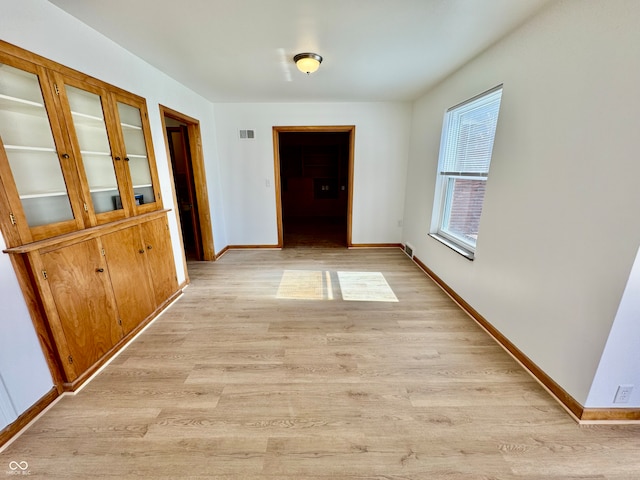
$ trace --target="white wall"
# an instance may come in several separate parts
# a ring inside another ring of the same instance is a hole
[[[571,0],[554,2],[545,11],[423,96],[414,106],[406,202],[404,240],[413,244],[416,255],[580,403],[585,405],[640,239],[640,223],[638,219],[640,163],[637,154],[640,71],[640,2],[633,0],[593,1]],[[445,109],[500,83],[505,83],[475,261],[469,261],[427,236],[430,223],[442,120]],[[637,381],[638,364],[618,365],[618,383]],[[605,400],[616,392],[608,392],[596,407],[610,406]]]
[[[164,205],[174,210],[169,173],[158,103],[200,120],[216,251],[227,245],[223,213],[213,111],[211,103],[131,54],[100,34],[44,0],[27,0],[15,1],[1,0],[0,31],[1,39],[117,86],[146,98]],[[22,296],[17,286],[14,272],[6,255],[2,254],[0,273],[3,285],[0,289],[0,307],[13,309],[1,314],[2,341],[10,341],[14,335],[21,335],[22,352],[40,351],[36,338],[25,333],[32,327],[28,312],[18,304]],[[19,415],[34,402],[34,394],[48,390],[51,386],[51,377],[37,373],[41,363],[37,353],[23,361],[22,366],[30,372],[28,378],[13,370],[13,360],[4,358],[15,350],[1,348],[0,372],[6,383],[15,406]],[[179,283],[185,279],[179,242],[177,221],[173,212],[169,217]]]
[[[626,408],[640,406],[640,343],[640,278],[640,250],[639,250],[626,286],[599,366],[585,406],[590,407],[598,407],[604,405],[611,405],[619,385],[633,385],[634,389],[628,402],[624,404],[617,404],[616,406]]]
[[[277,234],[272,126],[284,126],[355,125],[354,170],[352,240],[353,244],[380,243],[400,243],[402,230],[398,223],[403,218],[404,194],[411,112],[410,103],[336,103],[278,104],[258,103],[254,104],[216,104],[217,140],[225,182],[223,188],[225,203],[229,245],[273,245],[277,243]],[[239,138],[239,129],[255,129],[255,139],[249,140]]]

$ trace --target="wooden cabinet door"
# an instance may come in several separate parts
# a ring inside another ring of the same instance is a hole
[[[122,338],[122,332],[118,322],[108,273],[99,249],[96,240],[88,240],[83,242],[51,251],[40,255],[46,274],[46,279],[56,306],[56,310],[71,358],[61,359],[69,381],[73,380],[90,367],[115,345]]]
[[[126,166],[131,189],[129,193],[134,201],[133,210],[134,216],[163,208],[162,207],[157,171],[151,138],[151,134],[145,100],[139,97],[113,92],[112,97],[114,103],[114,117],[119,128],[120,151]]]
[[[138,226],[133,226],[101,237],[101,241],[104,248],[113,289],[123,330],[125,335],[135,328],[155,310],[155,305],[152,287],[148,277],[147,260],[148,253],[140,235],[140,230]]]
[[[54,96],[51,89],[48,75],[44,68],[0,51],[0,172],[11,208],[12,222],[16,224],[25,243],[77,230],[83,228],[83,202],[74,192],[79,180],[67,139],[57,119]]]
[[[88,207],[87,212],[90,225],[103,224],[133,215],[133,197],[127,196],[130,190],[124,161],[118,152],[117,135],[117,126],[109,103],[110,97],[106,89],[60,73],[55,73],[54,78],[58,89],[63,119],[69,132],[69,137],[81,180],[82,194]]]
[[[163,217],[147,222],[141,224],[142,236],[149,257],[147,257],[150,275],[155,295],[155,301],[157,306],[161,305],[172,295],[177,291],[178,287],[172,248],[167,219]]]

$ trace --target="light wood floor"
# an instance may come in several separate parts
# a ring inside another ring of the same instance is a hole
[[[561,407],[421,272],[400,250],[315,249],[272,251],[230,251],[217,262],[190,264],[191,283],[184,296],[81,392],[64,398],[0,455],[0,478],[9,473],[9,461],[28,461],[30,478],[207,479],[289,480],[309,479],[584,480],[631,480],[640,478],[640,426],[578,426]],[[399,302],[343,302],[337,282],[330,282],[334,300],[296,300],[275,298],[284,269],[330,271],[329,280],[338,271],[382,271]]]

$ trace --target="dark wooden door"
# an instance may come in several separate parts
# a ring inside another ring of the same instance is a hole
[[[174,177],[175,185],[184,244],[187,257],[196,260],[202,260],[202,244],[200,230],[198,208],[188,138],[188,129],[185,125],[178,127],[167,127],[167,133]]]

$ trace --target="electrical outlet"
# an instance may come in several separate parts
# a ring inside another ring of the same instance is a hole
[[[632,385],[619,385],[616,393],[614,399],[614,403],[628,403],[630,399],[634,386]]]

